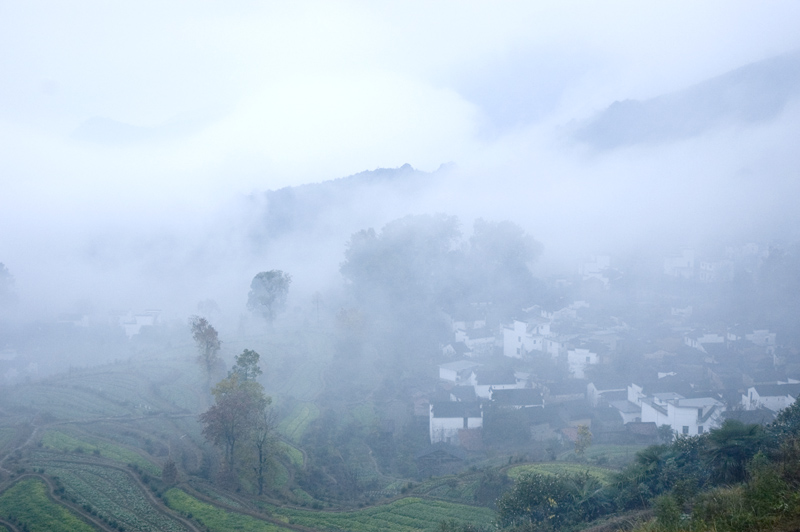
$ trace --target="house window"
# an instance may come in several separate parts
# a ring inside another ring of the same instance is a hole
[[[704,429],[702,425],[700,426],[698,426],[698,434],[702,434],[704,431]]]
[[[516,353],[519,354],[520,354],[521,350],[522,349],[518,347],[516,350]]]
[[[518,342],[521,342],[521,336],[518,336]]]
[[[682,428],[682,432],[684,435],[688,435],[689,433],[689,426],[683,426]]]
[[[591,357],[587,356],[585,361],[587,364],[590,363],[590,358]]]

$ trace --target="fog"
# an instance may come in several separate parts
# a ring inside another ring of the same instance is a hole
[[[125,5],[89,0],[77,6],[52,2],[0,3],[0,506],[0,529],[39,529],[56,504],[105,530],[227,530],[258,519],[272,527],[479,530],[541,526],[634,523],[657,508],[647,529],[716,526],[700,515],[723,515],[725,523],[783,523],[749,501],[795,500],[800,390],[800,31],[800,3],[794,2],[442,2],[138,2]],[[800,508],[786,503],[779,518],[796,523]],[[508,520],[514,505],[528,513],[527,521]],[[28,512],[31,495],[34,488],[43,512]],[[783,493],[764,498],[762,485]]]
[[[0,93],[0,258],[14,278],[20,316],[50,316],[87,307],[98,313],[156,308],[181,321],[196,310],[197,302],[211,297],[232,317],[242,314],[249,282],[257,271],[280,269],[293,273],[293,304],[306,305],[311,293],[341,287],[340,266],[350,234],[409,214],[444,213],[458,216],[467,237],[476,218],[514,221],[544,245],[535,274],[573,271],[579,260],[591,254],[668,253],[710,242],[792,242],[797,239],[798,155],[795,147],[800,121],[797,23],[800,8],[791,2],[646,5],[623,1],[605,5],[504,3],[501,7],[469,3],[400,3],[378,6],[365,2],[227,6],[145,3],[127,7],[88,2],[76,8],[37,2],[0,7],[0,66],[4,81]],[[278,209],[281,197],[265,193],[408,164],[418,171],[321,196],[286,227],[263,221]],[[788,57],[778,70],[759,69],[757,85],[747,76],[725,78],[727,72],[776,57]],[[635,100],[646,112],[620,117],[611,104]],[[599,126],[621,128],[614,145],[597,141]],[[743,112],[756,86],[770,104]],[[721,98],[730,103],[709,115],[706,102]],[[662,131],[631,141],[624,131]]]

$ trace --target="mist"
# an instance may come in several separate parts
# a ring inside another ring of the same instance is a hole
[[[475,219],[512,220],[542,244],[543,253],[532,267],[539,276],[573,270],[587,255],[669,254],[712,242],[794,242],[797,238],[798,155],[794,145],[800,121],[796,22],[799,10],[794,4],[648,7],[622,2],[603,7],[508,4],[497,10],[474,4],[440,4],[418,17],[421,7],[409,4],[381,9],[357,1],[336,7],[311,2],[284,8],[268,6],[178,8],[145,3],[139,10],[88,3],[81,8],[4,6],[1,61],[5,79],[0,110],[3,192],[0,202],[0,258],[14,277],[18,317],[33,318],[89,309],[98,314],[156,308],[178,321],[195,312],[197,302],[212,298],[233,321],[242,313],[249,280],[260,270],[279,269],[293,273],[293,305],[307,305],[312,293],[342,288],[340,268],[351,234],[412,214],[457,215],[467,238]],[[302,196],[293,206],[291,223],[278,223],[286,198]],[[395,168],[396,177],[381,179],[361,172]],[[304,188],[332,184],[329,192],[303,194]],[[708,111],[707,101],[726,102]]]

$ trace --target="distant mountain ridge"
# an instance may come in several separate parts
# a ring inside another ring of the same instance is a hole
[[[641,143],[661,143],[693,137],[720,126],[736,124],[753,124],[768,121],[778,116],[790,100],[800,95],[800,50],[747,65],[680,91],[642,101],[632,100],[616,101],[588,122],[578,127],[573,134],[574,139],[600,149],[609,149]]]
[[[408,200],[417,196],[440,175],[449,169],[450,165],[444,164],[434,172],[425,172],[415,169],[409,163],[397,168],[380,168],[322,182],[288,187],[268,191],[252,197],[256,208],[255,222],[251,229],[251,237],[259,241],[270,240],[298,231],[337,233],[342,229],[351,232],[364,228],[363,224],[371,225],[386,222],[400,215],[392,212],[409,204]],[[341,227],[346,222],[354,223],[353,227]]]

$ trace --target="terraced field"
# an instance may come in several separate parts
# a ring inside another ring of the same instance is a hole
[[[469,523],[487,526],[493,524],[494,514],[488,509],[411,497],[398,500],[391,503],[357,511],[341,512],[304,510],[276,507],[271,507],[271,522],[259,520],[249,515],[221,509],[202,501],[178,489],[173,489],[164,494],[169,506],[185,515],[190,514],[199,522],[213,531],[237,530],[275,532],[288,529],[279,524],[299,525],[316,530],[344,530],[356,532],[376,532],[381,531],[394,532],[435,531],[442,520],[453,520],[459,523]]]
[[[117,527],[122,526],[125,530],[139,531],[187,532],[189,529],[176,520],[165,515],[152,504],[130,473],[111,467],[72,462],[50,462],[46,469],[48,474],[58,478],[65,491],[66,496],[70,497],[86,511],[94,514]]]
[[[494,513],[487,508],[475,507],[441,501],[428,500],[414,497],[408,497],[386,504],[350,512],[338,512],[299,510],[276,508],[273,515],[286,518],[288,523],[301,525],[318,530],[341,530],[371,532],[385,531],[392,532],[435,531],[443,520],[453,520],[459,523],[490,526],[494,521]]]
[[[171,489],[163,495],[169,507],[192,519],[203,527],[212,532],[226,532],[234,530],[246,532],[284,532],[292,529],[253,517],[249,515],[223,509],[200,500],[179,489]]]
[[[213,483],[216,465],[207,465],[209,447],[201,435],[196,413],[204,408],[202,376],[189,356],[180,359],[126,362],[54,377],[39,383],[18,387],[0,399],[0,514],[4,519],[11,514],[20,529],[24,526],[31,530],[110,530],[179,532],[245,530],[275,532],[291,529],[411,531],[436,529],[441,521],[450,519],[465,523],[491,524],[494,517],[491,510],[460,504],[456,501],[471,501],[476,485],[471,477],[451,486],[448,480],[429,487],[429,492],[356,511],[307,510],[276,505],[278,501],[250,498],[244,494],[254,491],[245,480],[241,493],[228,492]],[[292,483],[297,470],[305,467],[303,451],[297,445],[321,411],[312,401],[319,392],[330,345],[316,338],[300,344],[300,350],[314,351],[315,357],[292,359],[292,377],[281,384],[301,387],[289,399],[295,406],[278,427],[285,438],[281,446],[287,459],[277,463],[270,477],[270,488],[293,503],[318,508],[321,503]],[[382,487],[396,479],[380,478],[367,445],[351,450],[364,468],[357,473],[366,483],[377,479]],[[363,428],[373,425],[377,415],[373,405],[359,402],[350,409],[348,421]],[[160,479],[161,466],[171,456],[179,467],[178,487],[165,491]],[[369,501],[396,494],[399,490],[378,490]],[[278,362],[297,353],[281,352],[272,355]],[[260,507],[267,515],[248,511]]]
[[[309,402],[305,402],[297,405],[292,411],[278,426],[278,431],[291,441],[295,442],[299,442],[308,426],[313,421],[319,416],[319,408],[314,404]]]
[[[548,462],[546,463],[525,464],[512,467],[507,470],[507,475],[514,480],[518,479],[521,474],[528,473],[539,473],[553,475],[560,473],[572,474],[581,473],[587,473],[598,480],[604,483],[610,483],[615,472],[611,469],[585,464],[565,462]]]
[[[128,448],[90,438],[76,436],[60,430],[47,430],[41,438],[42,448],[65,452],[75,452],[91,454],[96,454],[123,464],[135,464],[152,475],[160,475],[161,468],[146,458],[141,454]]]
[[[48,489],[46,483],[36,478],[27,478],[17,482],[0,495],[0,515],[14,523],[29,530],[39,530],[51,532],[94,532],[95,529],[80,519],[65,507],[51,501],[47,495]]]
[[[641,450],[647,447],[646,445],[625,445],[597,444],[589,447],[584,454],[584,459],[592,461],[603,460],[610,466],[617,467],[621,467],[635,459],[636,453]],[[572,450],[559,455],[557,460],[575,460],[575,455]]]

